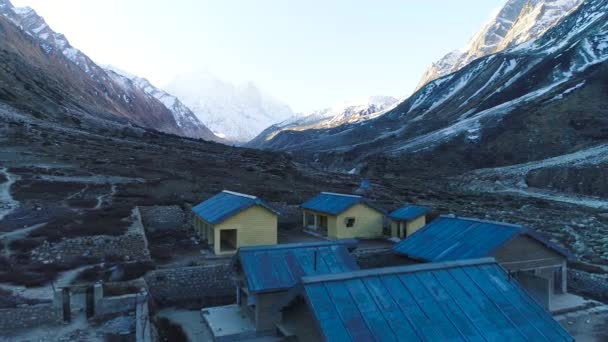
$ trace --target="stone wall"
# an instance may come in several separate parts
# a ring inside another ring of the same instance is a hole
[[[28,329],[45,325],[55,325],[61,323],[61,312],[51,303],[46,304],[40,304],[20,307],[16,308],[0,309],[0,337],[5,333]]]
[[[135,312],[136,308],[137,299],[138,295],[134,294],[129,294],[127,295],[111,297],[104,297],[98,300],[95,304],[95,315],[100,316],[121,313]]]
[[[202,307],[234,303],[236,300],[232,268],[229,261],[221,264],[170,269],[162,269],[149,272],[145,277],[146,282],[150,293],[154,301],[160,305],[173,305],[186,304],[198,307]]]
[[[569,268],[568,271],[568,286],[572,291],[593,297],[595,299],[604,301],[608,300],[608,274],[597,274],[574,269]]]
[[[32,260],[39,261],[46,263],[57,263],[64,264],[85,259],[102,260],[105,258],[119,258],[124,261],[141,261],[143,262],[151,260],[147,241],[141,220],[141,216],[137,208],[133,210],[132,218],[132,224],[124,235],[118,236],[88,236],[65,240],[52,244],[46,241],[40,246],[36,248],[32,251]]]

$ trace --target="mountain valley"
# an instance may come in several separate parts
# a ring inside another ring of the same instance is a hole
[[[320,237],[303,232],[302,203],[321,192],[361,194],[388,212],[408,203],[431,208],[428,219],[448,214],[524,225],[572,253],[567,276],[570,292],[607,302],[608,251],[608,0],[511,0],[474,36],[465,52],[451,53],[427,70],[416,92],[404,99],[378,95],[352,100],[306,114],[295,114],[289,106],[267,94],[252,82],[234,86],[207,71],[179,76],[163,90],[144,78],[111,66],[100,66],[69,44],[66,37],[53,31],[32,9],[14,8],[8,0],[0,0],[0,265],[0,309],[54,302],[55,288],[99,282],[125,282],[128,290],[103,287],[116,296],[141,292],[137,279],[156,271],[219,265],[232,259],[205,254],[206,243],[193,229],[193,206],[225,189],[254,195],[267,201],[278,213],[277,241],[315,241]],[[169,230],[151,229],[150,216],[171,225]],[[200,303],[178,303],[201,318]],[[176,309],[160,301],[151,306],[151,312]],[[374,243],[381,239],[363,239],[362,255]],[[580,279],[591,279],[602,285],[595,287]],[[383,246],[394,241],[382,237]]]

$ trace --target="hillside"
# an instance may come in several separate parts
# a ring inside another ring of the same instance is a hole
[[[366,98],[343,102],[328,108],[321,109],[307,115],[297,115],[291,118],[271,126],[266,129],[248,143],[247,146],[256,148],[263,146],[268,141],[272,139],[278,134],[285,131],[301,131],[337,127],[345,124],[366,121],[381,115],[396,105],[398,100],[389,96],[371,96]]]
[[[606,92],[608,48],[607,2],[603,0],[589,1],[540,38],[493,55],[478,59],[457,72],[431,82],[392,110],[374,120],[327,129],[282,132],[261,146],[268,149],[337,155],[340,162],[349,161],[348,170],[370,156],[381,154],[397,157],[407,154],[468,168],[490,167],[520,163],[571,153],[606,141],[607,116],[605,99],[601,94]]]
[[[93,62],[90,58],[70,44],[65,36],[52,30],[36,12],[30,8],[16,8],[7,0],[0,0],[0,38],[3,43],[0,47],[0,59],[2,63],[0,71],[0,99],[29,111],[36,116],[76,125],[83,121],[109,120],[114,122],[129,123],[178,135],[212,140],[217,139],[200,121],[193,117],[183,120],[156,98],[127,80],[108,72]]]
[[[464,49],[451,52],[438,61],[432,64],[425,72],[416,89],[419,89],[431,81],[459,70],[474,60],[538,38],[548,30],[557,24],[566,16],[574,10],[581,4],[583,0],[509,0],[472,38]]]

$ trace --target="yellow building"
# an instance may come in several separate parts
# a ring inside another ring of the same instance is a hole
[[[192,208],[195,215],[194,222],[194,227],[201,239],[206,240],[216,255],[225,255],[234,254],[239,247],[246,246],[268,245],[277,244],[278,213],[269,205],[257,197],[225,190]]]
[[[304,228],[320,232],[333,239],[358,238],[374,238],[383,236],[384,211],[380,209],[369,201],[361,196],[342,194],[324,192],[302,204],[303,214],[303,224]]]
[[[388,216],[390,220],[391,236],[403,239],[406,238],[426,225],[426,215],[430,210],[430,208],[412,205],[406,205],[390,213]]]

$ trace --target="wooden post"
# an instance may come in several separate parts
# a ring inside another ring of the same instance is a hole
[[[562,288],[562,293],[567,293],[567,261],[563,261],[561,268],[561,274],[562,280],[561,284]]]
[[[63,298],[63,318],[64,322],[69,322],[71,321],[71,317],[70,296],[70,292],[69,288],[63,288],[62,291],[63,295],[62,300]]]
[[[316,214],[314,214],[314,229],[317,230],[318,228],[318,215]]]

